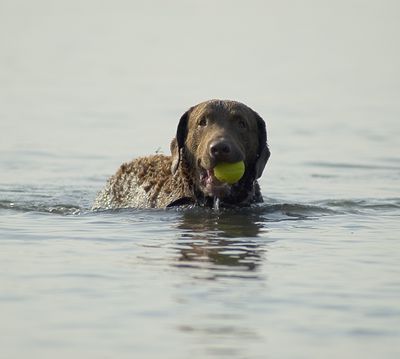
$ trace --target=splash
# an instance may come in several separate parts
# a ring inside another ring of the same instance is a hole
[[[214,197],[213,209],[216,211],[219,211],[220,209],[220,199],[218,197]]]

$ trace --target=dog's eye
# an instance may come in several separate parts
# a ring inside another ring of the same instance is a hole
[[[207,118],[205,117],[203,117],[198,123],[199,126],[204,127],[207,125]]]

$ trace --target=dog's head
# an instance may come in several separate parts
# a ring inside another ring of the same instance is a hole
[[[196,189],[205,196],[225,198],[234,196],[234,191],[252,190],[254,181],[261,176],[270,155],[267,143],[266,125],[263,119],[254,111],[242,103],[231,101],[211,100],[194,106],[184,113],[179,122],[176,135],[171,144],[172,162],[171,170],[175,174],[181,164],[185,164]],[[220,162],[234,163],[243,160],[245,164],[245,174],[237,184],[231,185],[218,181],[214,176],[213,169]]]

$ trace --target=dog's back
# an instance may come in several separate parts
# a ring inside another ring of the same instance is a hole
[[[117,172],[107,182],[105,186],[98,194],[93,205],[92,209],[135,208],[164,208],[178,200],[190,196],[190,187],[183,175],[172,176],[171,169],[172,160],[170,156],[157,155],[139,158],[127,163],[122,164]]]

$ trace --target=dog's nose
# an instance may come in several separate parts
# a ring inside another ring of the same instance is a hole
[[[229,142],[225,140],[218,140],[213,142],[212,142],[209,147],[210,154],[213,159],[217,161],[225,161],[229,160],[230,155],[232,151],[232,148]]]

